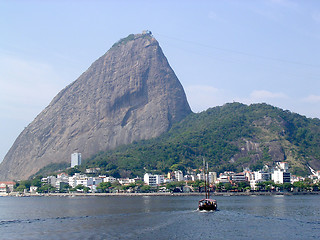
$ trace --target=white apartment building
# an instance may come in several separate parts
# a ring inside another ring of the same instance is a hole
[[[184,181],[195,181],[195,176],[193,175],[184,175]]]
[[[107,177],[106,176],[103,180],[104,182],[108,182],[112,183],[117,181],[117,179],[111,176]]]
[[[202,171],[201,173],[197,174],[197,179],[201,181],[201,180],[204,181],[205,179],[205,175]]]
[[[220,174],[219,178],[217,179],[217,183],[226,183],[230,182],[230,177],[226,175]]]
[[[272,181],[273,179],[274,183],[281,184],[286,183],[290,183],[291,181],[291,177],[289,172],[286,172],[282,170],[274,170],[274,172],[272,174]]]
[[[82,185],[86,187],[88,187],[94,185],[93,182],[93,178],[91,177],[86,177],[84,178],[76,179],[76,186],[78,185]]]
[[[176,171],[174,172],[175,174],[175,179],[178,181],[183,181],[184,179],[183,174],[181,170]]]
[[[217,173],[215,172],[209,172],[208,174],[209,184],[214,184],[217,180]]]
[[[254,180],[258,180],[269,181],[271,178],[271,174],[267,172],[261,171],[262,170],[258,171],[255,171],[253,172]]]
[[[69,177],[64,173],[60,173],[62,174],[58,174],[56,179],[55,186],[59,191],[60,189],[61,183],[68,183],[69,185]]]
[[[261,180],[250,180],[250,186],[252,190],[256,190],[259,188],[255,185],[257,184],[265,181],[263,180],[259,179]]]
[[[98,186],[101,182],[102,184],[103,179],[99,177],[93,177],[93,185]]]
[[[57,179],[55,176],[48,176],[46,177],[41,179],[41,182],[44,183],[52,185],[54,187],[56,187],[56,183]]]
[[[86,175],[82,175],[79,173],[75,173],[73,176],[69,177],[68,181],[70,186],[74,188],[75,187],[78,185],[77,182],[77,180],[86,178]]]
[[[146,173],[144,176],[144,182],[148,185],[152,186],[156,186],[161,184],[164,183],[164,176],[162,175],[153,175],[149,173]]]
[[[78,165],[81,165],[81,153],[72,153],[71,156],[71,168],[72,168]]]

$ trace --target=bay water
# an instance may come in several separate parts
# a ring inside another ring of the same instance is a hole
[[[304,195],[286,196],[218,196],[214,197],[218,202],[218,211],[212,212],[198,212],[197,204],[201,197],[197,196],[120,196],[84,197],[0,197],[0,239],[300,239],[320,239],[320,195]]]

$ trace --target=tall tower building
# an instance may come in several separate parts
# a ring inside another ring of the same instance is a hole
[[[71,167],[74,167],[78,165],[81,165],[81,153],[74,153],[72,154],[71,155]]]

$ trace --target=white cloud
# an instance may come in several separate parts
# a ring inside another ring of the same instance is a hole
[[[309,103],[320,103],[320,96],[318,95],[314,95],[312,94],[307,97],[301,100],[304,102]]]
[[[281,92],[273,92],[265,90],[255,90],[251,92],[249,96],[245,97],[241,97],[235,95],[228,91],[223,89],[219,89],[211,86],[205,85],[188,85],[185,89],[188,100],[191,107],[194,112],[199,112],[207,109],[212,107],[224,105],[226,103],[235,101],[247,104],[258,103],[264,102],[276,106],[281,106],[286,103],[292,100],[285,94]]]
[[[272,92],[265,90],[255,90],[250,94],[250,98],[254,101],[266,100],[271,99],[284,99],[288,97],[283,93],[279,92]]]
[[[266,90],[253,90],[248,97],[240,98],[236,98],[236,101],[241,102],[247,104],[258,103],[262,103],[262,102],[270,104],[276,106],[282,106],[284,102],[286,102],[290,101],[290,98],[285,94],[281,92],[273,92]]]

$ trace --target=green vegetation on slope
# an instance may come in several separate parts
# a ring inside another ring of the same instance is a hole
[[[212,108],[197,114],[191,114],[179,124],[174,125],[170,131],[157,138],[138,142],[109,151],[99,153],[91,158],[86,160],[79,170],[91,167],[100,167],[101,173],[118,177],[141,176],[146,172],[165,173],[177,169],[185,171],[192,169],[197,169],[202,166],[202,159],[205,158],[209,162],[210,170],[220,172],[227,171],[242,171],[245,166],[254,170],[262,168],[264,164],[271,165],[276,161],[289,161],[291,172],[301,175],[308,174],[307,164],[316,169],[320,169],[320,120],[307,118],[266,104],[254,104],[249,106],[238,103],[230,103],[220,107]]]

